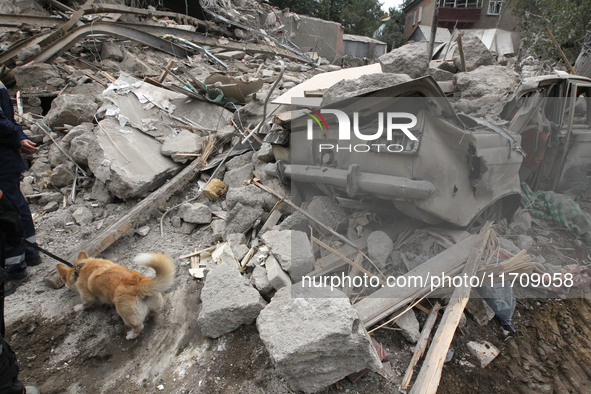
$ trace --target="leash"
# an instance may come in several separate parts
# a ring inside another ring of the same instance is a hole
[[[70,267],[75,267],[71,263],[66,260],[61,258],[46,250],[42,248],[35,243],[33,243],[24,239],[24,243],[28,246],[29,246],[39,251],[56,260]]]

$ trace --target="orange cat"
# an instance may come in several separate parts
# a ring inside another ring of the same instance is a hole
[[[156,277],[152,279],[132,270],[107,260],[89,257],[83,250],[78,256],[76,263],[72,268],[60,263],[56,264],[56,269],[64,283],[70,288],[79,291],[82,303],[73,307],[76,312],[86,309],[98,300],[114,306],[126,325],[132,329],[127,334],[126,339],[134,339],[139,335],[144,326],[144,321],[148,314],[153,315],[159,311],[163,303],[161,292],[169,289],[173,284],[175,272],[174,262],[167,256],[160,253],[144,253],[137,256],[134,261],[152,268],[156,271]]]

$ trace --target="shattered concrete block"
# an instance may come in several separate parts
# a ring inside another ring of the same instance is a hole
[[[384,54],[378,58],[384,73],[405,74],[414,79],[424,76],[427,73],[429,65],[429,60],[425,49],[420,45],[410,43],[394,49],[389,53]]]
[[[266,259],[265,263],[267,278],[271,286],[276,290],[278,290],[284,287],[290,287],[292,283],[290,278],[286,272],[282,268],[273,255],[271,255]]]
[[[197,225],[193,223],[183,222],[180,227],[180,232],[184,234],[191,234],[195,229]]]
[[[91,135],[95,125],[89,122],[86,122],[72,128],[60,141],[68,152],[69,148],[70,150],[70,145],[73,139],[87,133]]]
[[[254,167],[252,163],[248,163],[242,167],[235,169],[226,172],[223,179],[223,183],[229,188],[238,188],[242,186],[246,180],[250,179],[253,175]]]
[[[52,78],[59,78],[61,77],[56,66],[45,63],[30,63],[25,65],[14,68],[13,73],[17,85],[19,89],[24,91],[45,90],[46,81]]]
[[[233,234],[228,234],[226,237],[227,242],[228,242],[232,245],[237,245],[246,244],[246,238],[244,234],[242,233],[235,233]]]
[[[46,81],[46,84],[54,88],[60,88],[62,87],[66,84],[66,80],[62,78],[51,78]]]
[[[478,342],[474,341],[470,341],[467,345],[470,351],[479,361],[482,368],[484,368],[488,365],[497,357],[500,352],[493,344],[487,341]]]
[[[88,166],[88,158],[91,154],[90,150],[96,145],[96,138],[93,134],[89,133],[85,133],[75,138],[71,141],[70,146],[69,152],[73,160],[79,165]]]
[[[151,137],[133,128],[126,129],[126,133],[121,133],[119,124],[114,118],[106,118],[100,122],[94,132],[98,142],[90,150],[91,154],[88,158],[88,164],[95,177],[106,184],[110,192],[122,199],[143,196],[159,187],[168,179],[180,171],[181,167],[170,159],[160,154],[161,145]]]
[[[436,81],[452,81],[453,79],[453,73],[443,70],[436,68],[429,68],[428,74],[432,76]]]
[[[91,198],[98,202],[105,204],[113,202],[114,197],[109,191],[104,182],[97,179],[96,178],[92,188],[91,194]]]
[[[209,207],[203,204],[199,203],[185,203],[179,207],[178,216],[180,217],[186,222],[197,224],[207,224],[211,223],[212,219],[212,215],[211,211]]]
[[[61,142],[58,142],[56,145],[55,143],[50,146],[47,158],[49,159],[49,164],[50,162],[51,167],[56,167],[61,164],[65,163],[68,159],[67,158],[63,153],[58,146],[58,143],[61,148],[65,150],[66,150]]]
[[[486,326],[494,318],[495,314],[486,303],[482,298],[470,298],[465,308],[466,312],[468,312],[476,323],[481,326]],[[492,311],[492,314],[488,311]]]
[[[373,231],[369,236],[367,240],[367,244],[369,256],[372,260],[380,269],[384,269],[386,265],[386,262],[393,250],[393,242],[389,236],[385,232],[381,231]]]
[[[68,161],[67,163],[61,164],[54,168],[50,176],[50,181],[56,188],[60,188],[72,185],[75,177],[75,167],[74,163]]]
[[[275,204],[277,200],[274,196],[261,190],[261,189],[256,186],[251,184],[243,187],[237,187],[229,189],[227,193],[226,200],[227,206],[229,210],[232,210],[237,203],[241,203],[242,205],[255,206],[259,206],[263,205],[267,210],[271,210]]]
[[[307,218],[299,211],[295,211],[295,212],[283,220],[279,225],[277,229],[281,231],[282,230],[296,230],[304,232],[308,230],[309,223]]]
[[[91,210],[85,207],[77,207],[72,214],[72,215],[77,224],[82,225],[87,225],[92,223],[93,219],[93,214]]]
[[[309,214],[322,223],[329,227],[334,228],[344,221],[348,219],[348,215],[344,212],[343,208],[335,204],[329,196],[315,196],[306,209]]]
[[[262,237],[263,242],[268,246],[270,251],[277,259],[283,270],[289,273],[291,279],[295,282],[300,281],[302,277],[313,270],[315,259],[313,251],[306,233],[299,231],[291,231],[289,230],[281,231],[272,230],[265,233]]]
[[[240,263],[245,256],[246,256],[250,249],[246,245],[242,244],[240,245],[231,245],[231,248],[236,259],[237,259]]]
[[[133,75],[144,76],[155,76],[160,74],[153,69],[135,55],[124,49],[122,49],[123,53],[123,59],[120,63],[116,63],[116,69],[119,69]]]
[[[196,134],[188,130],[183,130],[177,135],[168,139],[162,144],[161,153],[166,156],[169,156],[176,162],[184,163],[195,158],[202,150],[202,143],[203,138]],[[196,156],[187,156],[184,154],[190,154]]]
[[[453,74],[457,72],[458,70],[454,63],[443,60],[441,61],[431,61],[429,64],[429,68],[434,68],[442,70],[447,71]]]
[[[289,288],[280,289],[271,302],[260,314],[257,320],[257,326],[261,339],[266,347],[278,373],[286,379],[292,390],[314,393],[319,391],[351,374],[367,368],[377,371],[381,369],[382,365],[375,349],[355,310],[342,292],[338,291],[331,292],[327,289],[305,289],[307,298],[292,298],[292,293]]]
[[[266,294],[270,293],[274,289],[270,282],[268,278],[267,269],[263,266],[257,264],[254,269],[251,276],[251,282],[254,287],[262,294]]]
[[[275,159],[273,152],[273,148],[271,144],[269,143],[263,143],[258,151],[253,154],[252,160],[260,160],[266,163],[268,163],[274,161]]]
[[[496,59],[480,39],[476,36],[472,34],[464,34],[462,37],[462,44],[466,66],[466,70],[469,72],[474,70],[482,66],[498,65]],[[459,70],[463,71],[459,51],[456,50],[453,57],[454,64],[457,68]]]
[[[59,209],[59,205],[57,202],[53,201],[49,202],[41,209],[45,212],[48,213],[57,211]]]
[[[207,275],[201,294],[202,307],[197,321],[202,333],[207,337],[216,338],[233,331],[242,325],[253,323],[261,311],[267,305],[257,290],[252,287],[236,268],[223,264],[211,270]]]
[[[228,170],[232,170],[240,168],[252,162],[252,158],[254,154],[253,150],[240,155],[235,157],[231,159],[226,162],[226,167]]]
[[[29,45],[24,48],[17,54],[17,58],[23,63],[35,56],[40,52],[42,48],[37,44],[32,44],[34,45]]]
[[[482,66],[471,72],[462,72],[454,75],[454,84],[461,93],[461,97],[503,97],[512,93],[516,89],[520,82],[520,76],[515,71],[503,66]]]
[[[135,231],[135,233],[143,237],[147,236],[150,231],[151,230],[149,226],[146,225],[139,228]]]
[[[226,227],[226,221],[221,219],[217,219],[212,221],[210,225],[212,230],[214,242],[218,242],[223,240],[223,235],[225,231]]]
[[[41,157],[34,160],[33,163],[29,169],[29,172],[35,176],[36,178],[40,178],[44,176],[48,176],[52,169],[52,167],[49,162],[47,158]]]
[[[63,198],[62,194],[58,192],[46,192],[48,193],[43,193],[38,202],[41,205],[45,204],[49,202],[62,202]]]
[[[96,103],[87,99],[84,95],[72,94],[63,94],[52,100],[51,108],[44,119],[45,124],[51,128],[62,127],[66,124],[76,126],[83,122],[92,122],[93,119],[98,107]]]
[[[522,234],[518,234],[515,240],[515,242],[516,246],[522,250],[522,249],[529,250],[534,246],[534,241],[532,237],[527,235]]]
[[[416,343],[420,336],[420,326],[415,314],[413,310],[410,309],[396,320],[395,323],[401,330],[401,334],[403,335],[405,339],[411,343]],[[398,313],[394,313],[394,315],[398,315],[399,311]],[[391,316],[391,318],[395,316]]]
[[[259,220],[265,211],[259,206],[252,207],[238,203],[231,210],[228,214],[226,220],[226,225],[225,234],[229,234],[241,232],[243,233],[251,229],[257,220]]]
[[[121,49],[121,45],[110,41],[105,41],[102,43],[101,58],[106,59],[112,60],[120,63],[123,59],[123,53]]]
[[[216,54],[216,58],[217,57],[221,60],[239,60],[244,58],[246,54],[245,52],[241,51],[227,51],[229,52],[224,52]]]
[[[323,93],[322,105],[326,105],[335,102],[345,98],[354,97],[377,90],[383,89],[410,81],[411,77],[405,74],[399,73],[377,73],[362,76],[356,79],[346,79],[338,82],[332,86]]]

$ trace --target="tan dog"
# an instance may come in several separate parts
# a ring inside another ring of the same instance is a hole
[[[169,289],[173,284],[175,272],[175,266],[171,259],[166,255],[159,253],[150,254],[146,253],[136,256],[134,261],[152,268],[156,271],[156,276],[152,279],[132,270],[107,260],[96,258],[90,258],[83,250],[78,256],[76,263],[72,268],[60,263],[56,264],[56,269],[64,283],[70,288],[79,291],[82,303],[73,307],[76,312],[86,309],[98,300],[111,305],[115,305],[117,312],[128,327],[133,329],[127,333],[126,339],[134,339],[139,335],[144,326],[144,321],[148,314],[153,315],[159,311],[163,303],[161,292]]]

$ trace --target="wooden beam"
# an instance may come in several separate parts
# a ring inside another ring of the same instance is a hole
[[[76,262],[77,256],[79,251],[83,250],[87,252],[89,256],[96,256],[106,249],[118,239],[136,226],[135,225],[143,220],[148,218],[152,211],[165,202],[172,195],[183,188],[194,178],[199,174],[202,167],[206,162],[207,157],[202,157],[198,160],[195,160],[172,179],[140,202],[129,212],[113,224],[104,230],[95,237],[83,245],[67,259],[72,264]],[[46,283],[51,287],[56,288],[63,286],[61,279],[56,273],[51,277],[46,279]],[[210,138],[209,143],[213,145],[213,139]],[[203,152],[210,151],[209,149],[205,149]]]
[[[467,72],[465,57],[462,44],[462,38],[461,34],[458,34],[457,41],[458,50],[461,62],[461,70],[459,71],[466,72]]]
[[[463,283],[463,286],[457,287],[452,296],[443,316],[420,371],[414,384],[409,394],[432,394],[436,393],[441,377],[442,370],[448,350],[470,295],[471,289],[470,283]],[[492,231],[492,222],[487,222],[481,231],[475,246],[471,252],[463,272],[463,277],[472,277],[476,272],[481,259],[488,244]]]
[[[477,236],[472,235],[442,252],[404,275],[408,285],[404,287],[385,287],[378,290],[370,296],[353,305],[367,329],[374,324],[415,300],[424,296],[431,291],[430,282],[420,287],[420,281],[429,281],[429,277],[445,275],[452,276],[459,273],[463,264],[476,244]]]
[[[331,253],[317,260],[314,264],[315,269],[306,275],[310,276],[326,275],[348,264],[335,254]],[[357,248],[347,245],[345,245],[338,249],[337,250],[339,253],[347,258],[351,258],[354,254],[358,253],[358,248],[362,250],[367,247],[367,241],[368,235],[353,241]]]
[[[577,75],[573,67],[566,56],[562,49],[560,45],[554,36],[549,26],[547,26],[547,30],[551,39],[559,52],[559,53],[563,60],[566,64],[569,69],[571,74],[573,75]]]

